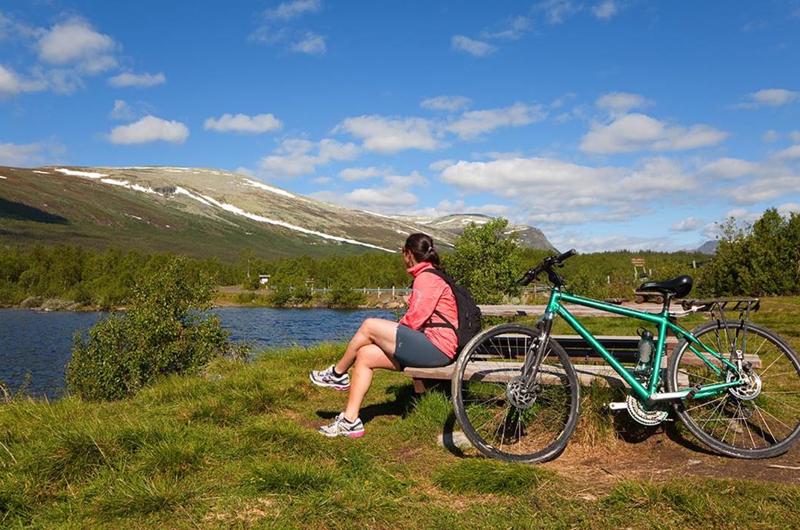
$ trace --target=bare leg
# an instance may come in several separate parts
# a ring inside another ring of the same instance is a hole
[[[400,370],[400,366],[392,356],[385,353],[381,348],[374,344],[369,344],[358,349],[352,375],[347,406],[345,410],[345,418],[353,422],[359,415],[360,408],[364,397],[370,387],[374,369]]]
[[[339,362],[334,366],[337,373],[342,374],[348,371],[355,361],[357,353],[362,347],[374,344],[378,346],[385,353],[384,356],[394,354],[396,347],[396,336],[398,323],[384,319],[368,318],[362,324],[349,343],[345,352]]]

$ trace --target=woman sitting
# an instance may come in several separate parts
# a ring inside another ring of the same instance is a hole
[[[375,318],[366,319],[350,341],[344,354],[338,362],[323,370],[310,372],[310,379],[315,385],[350,391],[346,408],[330,425],[322,426],[318,431],[328,437],[343,436],[354,438],[364,436],[364,427],[359,414],[363,399],[370,386],[374,369],[401,370],[406,367],[438,367],[450,364],[454,361],[458,340],[453,327],[458,325],[457,302],[450,286],[436,274],[422,272],[430,268],[440,268],[440,259],[430,236],[420,233],[409,235],[402,249],[405,266],[414,279],[407,312],[399,322]],[[352,382],[347,372],[353,367]]]

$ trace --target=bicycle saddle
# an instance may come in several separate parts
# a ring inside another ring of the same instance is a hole
[[[671,295],[672,297],[679,298],[686,296],[691,291],[693,284],[693,280],[691,276],[686,275],[682,275],[673,279],[664,281],[653,281],[642,284],[637,290],[641,292],[653,292],[660,293],[664,295]]]

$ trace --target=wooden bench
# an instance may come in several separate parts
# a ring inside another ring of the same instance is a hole
[[[623,379],[600,357],[582,337],[573,335],[554,335],[553,337],[565,350],[572,360],[581,385],[589,385],[595,382],[602,385],[613,386],[627,386]],[[521,366],[521,362],[490,362],[476,361],[469,369],[467,377],[494,382],[507,382]],[[621,362],[635,362],[639,336],[595,336],[600,343]],[[404,373],[412,378],[415,392],[423,393],[433,380],[451,380],[456,364],[452,364],[444,367],[434,368],[415,368],[411,367],[404,369]],[[661,365],[665,369],[669,354],[679,341],[675,336],[667,336],[665,352]],[[761,367],[759,356],[745,355],[745,361],[751,362],[756,369]],[[693,355],[685,358],[686,365],[702,365],[702,360]],[[583,357],[583,363],[574,362]]]

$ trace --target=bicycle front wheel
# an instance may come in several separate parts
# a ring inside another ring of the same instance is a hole
[[[739,321],[713,321],[698,327],[693,333],[698,340],[731,360],[734,353],[740,350],[751,367],[738,374],[700,348],[710,365],[706,364],[690,349],[690,345],[684,338],[676,347],[669,361],[667,383],[670,391],[684,390],[699,385],[704,386],[735,381],[741,378],[744,384],[721,391],[718,395],[704,398],[688,399],[676,405],[676,412],[690,432],[711,448],[728,456],[751,459],[772,457],[785,453],[800,434],[800,362],[797,355],[777,334],[763,327]]]
[[[455,412],[467,438],[484,455],[508,461],[535,463],[553,459],[562,452],[575,429],[578,417],[579,387],[576,373],[565,351],[556,341],[551,339],[532,382],[527,381],[523,375],[524,360],[529,356],[537,353],[540,331],[513,324],[502,324],[491,328],[477,336],[465,347],[458,360],[452,382],[452,393]]]

